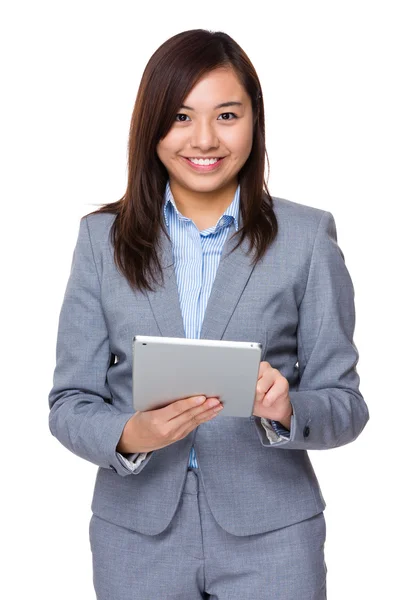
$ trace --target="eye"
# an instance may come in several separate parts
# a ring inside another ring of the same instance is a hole
[[[237,119],[237,115],[235,113],[229,112],[227,113],[221,113],[223,114],[219,116],[232,115],[233,117],[233,119],[221,119],[224,120],[232,120]]]
[[[183,113],[178,113],[175,118],[175,120],[177,120],[178,121],[177,117],[180,116],[184,117],[188,117],[189,116]],[[185,122],[184,118],[182,121],[179,121],[180,122]]]
[[[175,118],[176,121],[181,122],[186,122],[187,119],[190,119],[190,117],[184,113],[178,113]],[[236,114],[231,112],[226,112],[228,113],[223,113],[220,115],[218,115],[223,117],[227,115],[231,115],[234,117],[231,119],[224,119],[224,118],[221,120],[233,120],[238,118]],[[183,118],[182,120],[178,119],[178,117],[186,117],[186,119]]]

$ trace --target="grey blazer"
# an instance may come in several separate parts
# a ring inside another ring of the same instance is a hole
[[[161,262],[164,268],[165,285],[151,293],[134,292],[115,266],[109,235],[114,216],[107,214],[90,215],[81,220],[69,278],[60,314],[53,386],[49,395],[51,433],[70,451],[98,466],[91,510],[105,520],[150,535],[159,534],[168,526],[177,508],[186,475],[190,449],[194,445],[207,500],[218,524],[230,533],[243,536],[269,531],[309,518],[325,509],[325,503],[307,451],[333,448],[355,441],[369,419],[368,408],[359,390],[358,352],[353,340],[355,323],[354,288],[337,241],[336,227],[332,213],[275,197],[274,206],[280,233],[257,266],[251,266],[252,253],[246,255],[249,245],[247,241],[231,254],[233,227],[225,244],[203,321],[202,338],[261,342],[263,349],[262,357],[288,379],[293,410],[290,439],[271,445],[259,417],[240,418],[220,416],[198,427],[184,439],[151,453],[133,473],[119,460],[116,447],[125,424],[132,414],[132,339],[135,334],[185,337],[170,243],[161,232]]]

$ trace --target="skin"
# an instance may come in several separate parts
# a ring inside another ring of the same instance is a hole
[[[169,132],[158,144],[156,150],[159,158],[168,171],[171,190],[177,207],[181,214],[191,219],[200,230],[216,225],[217,221],[231,203],[238,185],[238,174],[251,152],[253,133],[253,114],[250,98],[232,69],[221,68],[213,71],[202,78],[193,88],[182,103],[190,109],[181,107]],[[158,410],[136,412],[126,424],[117,448],[118,452],[147,452],[158,449],[182,439],[200,424],[215,417],[222,408],[217,398],[202,398],[201,405],[196,403],[197,396],[180,400]],[[260,364],[253,410],[253,415],[279,421],[289,429],[293,409],[289,396],[289,385],[287,379],[267,362],[263,360]],[[225,157],[220,167],[215,172],[196,172],[181,157],[221,157]],[[216,104],[239,101],[240,106],[229,106],[215,109]]]
[[[157,146],[156,150],[159,158],[168,171],[171,190],[178,210],[185,216],[193,220],[200,230],[215,225],[233,199],[238,183],[238,173],[247,160],[252,148],[253,126],[252,122],[253,116],[250,98],[231,69],[216,69],[199,81],[184,100],[182,104],[195,110],[180,109],[170,130]],[[221,166],[214,172],[201,173],[194,171],[181,157],[225,157]],[[232,106],[214,109],[217,104],[231,101],[240,102],[243,106]]]

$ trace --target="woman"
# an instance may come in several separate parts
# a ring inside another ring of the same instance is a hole
[[[98,465],[90,526],[94,586],[99,600],[227,598],[290,600],[326,599],[324,499],[307,453],[308,449],[327,449],[353,442],[368,421],[368,409],[359,390],[358,353],[353,341],[355,315],[353,286],[338,244],[332,213],[271,196],[264,181],[266,148],[262,91],[257,75],[246,53],[226,33],[194,30],[175,35],[158,48],[146,66],[137,96],[130,129],[128,186],[124,197],[82,218],[67,288],[60,315],[54,383],[49,396],[51,432],[72,452]],[[133,413],[132,402],[132,339],[135,334],[261,342],[263,350],[252,417],[246,418],[225,417],[217,398],[184,398],[158,410]]]

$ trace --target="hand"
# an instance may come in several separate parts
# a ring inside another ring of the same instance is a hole
[[[291,417],[293,413],[293,408],[289,396],[289,384],[287,379],[281,375],[280,371],[274,368],[266,361],[262,361],[260,365],[255,398],[253,409],[253,415],[266,418],[266,419],[278,421],[288,429],[290,429]]]
[[[137,411],[126,423],[116,449],[122,453],[148,452],[162,448],[175,442],[185,437],[200,424],[210,420],[216,416],[218,412],[217,408],[223,406],[218,399],[213,397],[196,396],[175,401],[162,408],[148,411]],[[199,404],[195,401],[199,398],[203,398]]]

